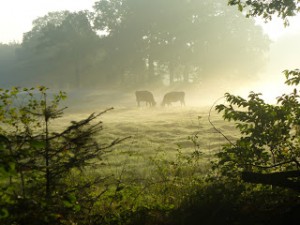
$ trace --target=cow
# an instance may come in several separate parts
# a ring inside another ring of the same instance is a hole
[[[156,104],[156,102],[155,101],[152,93],[148,91],[137,91],[135,92],[136,98],[136,99],[138,106],[140,106],[140,102],[146,102],[146,107],[149,103],[149,106],[155,106]]]
[[[172,102],[176,102],[180,101],[181,105],[181,106],[185,105],[185,99],[184,101],[185,96],[185,92],[170,92],[166,94],[165,94],[161,105],[163,106],[167,105],[171,105]]]

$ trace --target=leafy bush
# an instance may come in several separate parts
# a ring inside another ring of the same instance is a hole
[[[223,174],[229,177],[242,175],[243,180],[259,183],[261,183],[290,188],[300,192],[300,173],[299,169],[300,149],[300,137],[299,133],[300,117],[299,89],[295,88],[291,94],[284,94],[279,97],[276,105],[266,104],[259,94],[251,92],[248,100],[226,93],[225,97],[229,104],[228,106],[223,105],[217,105],[215,109],[219,112],[224,112],[223,117],[227,121],[235,120],[236,128],[241,132],[241,137],[233,144],[226,145],[221,152],[217,155],[219,159],[217,166]],[[299,84],[300,78],[300,71],[285,71],[287,85]],[[264,176],[258,174],[270,174]]]

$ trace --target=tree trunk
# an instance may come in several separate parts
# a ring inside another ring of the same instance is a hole
[[[79,88],[81,87],[80,74],[79,62],[77,61],[76,60],[75,67],[75,88]]]
[[[148,61],[148,82],[150,82],[154,81],[154,62],[151,56],[149,56]]]
[[[184,83],[188,83],[189,81],[188,66],[185,66],[184,69],[183,79]]]
[[[277,186],[285,188],[289,188],[294,190],[300,192],[300,180],[299,182],[300,175],[300,171],[288,171],[284,172],[279,172],[267,174],[256,173],[252,172],[243,172],[242,175],[242,179],[247,182],[259,184],[264,184]],[[295,178],[294,180],[290,178]]]
[[[174,82],[174,66],[172,62],[170,62],[169,65],[169,81],[170,83],[168,84],[172,85]]]

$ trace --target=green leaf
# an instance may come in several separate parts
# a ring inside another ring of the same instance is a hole
[[[243,11],[243,7],[242,4],[239,4],[238,6],[238,10],[242,12]]]
[[[5,136],[4,135],[0,135],[0,142],[4,143],[2,142],[6,143],[9,143],[9,139]]]
[[[64,206],[68,208],[72,208],[73,206],[72,202],[71,202],[67,200],[63,200],[63,202]]]
[[[0,219],[7,218],[9,215],[9,213],[7,209],[3,208],[2,208],[0,212]]]
[[[31,140],[30,142],[30,146],[36,149],[40,149],[45,148],[45,142],[44,141],[36,140]]]

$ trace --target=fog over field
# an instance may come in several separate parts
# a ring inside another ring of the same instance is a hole
[[[238,133],[233,123],[224,122],[220,115],[213,110],[211,112],[209,107],[201,107],[194,105],[181,106],[177,103],[170,107],[147,107],[144,105],[137,107],[133,96],[123,96],[123,98],[116,100],[114,109],[108,111],[99,118],[103,123],[103,129],[98,139],[102,143],[109,143],[117,138],[131,137],[120,144],[113,147],[111,153],[105,155],[106,163],[106,170],[110,170],[112,166],[117,171],[125,166],[127,170],[131,170],[145,174],[152,158],[160,159],[165,158],[170,161],[174,160],[179,151],[184,155],[201,154],[199,171],[205,172],[209,167],[210,161],[214,159],[214,154],[221,150],[223,144],[228,143],[222,135],[222,134],[232,141],[236,140]],[[109,107],[109,103],[101,102],[101,97],[98,102],[94,96],[89,104],[82,102],[79,107],[71,103],[69,108],[65,112],[65,116],[51,123],[51,131],[57,131],[68,125],[70,121],[84,119],[92,112],[99,112]],[[86,105],[88,110],[82,110]],[[209,119],[214,125],[210,124]]]

